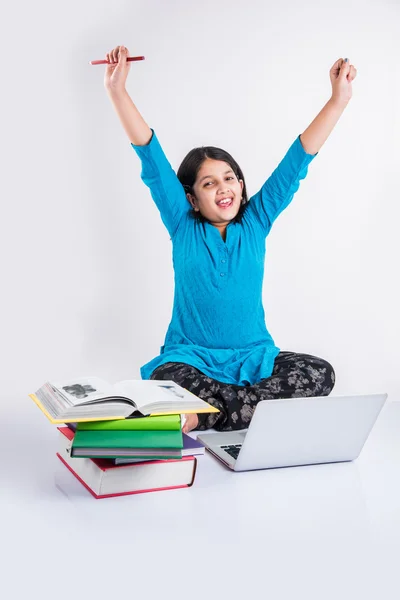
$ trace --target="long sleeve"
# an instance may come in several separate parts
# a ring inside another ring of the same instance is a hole
[[[180,221],[190,208],[183,187],[167,159],[161,146],[153,129],[151,130],[153,134],[150,142],[146,145],[138,146],[131,143],[131,145],[139,157],[142,165],[141,177],[143,181],[150,190],[152,198],[160,212],[161,218],[169,233],[172,240],[179,226]]]
[[[285,156],[278,166],[256,194],[250,198],[249,205],[246,211],[253,215],[261,225],[266,235],[268,234],[274,221],[283,210],[288,206],[299,187],[300,181],[306,177],[308,170],[308,166],[318,153],[314,155],[306,153],[301,143],[299,135],[288,150]]]

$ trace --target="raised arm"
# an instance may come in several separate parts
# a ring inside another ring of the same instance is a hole
[[[148,144],[152,136],[151,130],[134,104],[127,91],[125,86],[131,63],[127,62],[128,50],[123,46],[118,46],[110,52],[106,54],[106,58],[110,64],[107,65],[104,78],[104,85],[110,99],[125,131],[132,144],[139,145],[144,145]]]
[[[353,65],[349,64],[347,57],[345,60],[339,59],[335,62],[330,71],[330,76],[332,87],[332,96],[317,116],[303,133],[301,134],[300,139],[306,152],[310,154],[316,154],[325,142],[342,114],[352,96],[352,87],[351,82],[356,77],[357,71]]]
[[[110,99],[133,148],[141,161],[142,167],[141,178],[150,190],[153,199],[160,212],[162,220],[172,239],[184,217],[188,212],[190,207],[185,194],[184,189],[167,159],[155,133],[146,123],[131,99],[125,87],[126,80],[131,64],[127,62],[128,50],[122,46],[118,46],[105,56],[110,63],[106,68],[104,84]]]
[[[317,116],[307,128],[292,144],[284,158],[260,190],[250,200],[248,210],[249,216],[257,219],[267,235],[274,221],[281,212],[288,206],[299,187],[300,181],[306,177],[308,170],[308,166],[315,157],[335,126],[348,103],[352,95],[351,83],[357,72],[354,66],[349,64],[348,60],[338,59],[331,68],[330,73],[332,88],[332,96]]]
[[[257,193],[250,198],[248,206],[245,213],[249,219],[257,221],[262,228],[265,236],[268,235],[273,223],[280,213],[288,206],[300,185],[300,181],[307,176],[309,163],[317,156],[306,153],[300,140],[300,134],[294,141],[279,164]]]

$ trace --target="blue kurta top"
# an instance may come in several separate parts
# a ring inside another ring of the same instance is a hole
[[[256,194],[251,197],[240,224],[231,222],[227,225],[225,242],[219,230],[208,222],[202,223],[190,216],[191,208],[182,185],[168,161],[153,130],[153,134],[149,144],[142,146],[132,145],[142,163],[141,177],[149,189],[171,238],[175,285],[172,316],[160,354],[141,367],[141,379],[149,379],[154,369],[167,362],[179,362],[191,365],[218,381],[240,385],[251,385],[271,375],[275,358],[279,351],[266,327],[262,296],[265,254],[265,240],[276,217],[289,204],[308,170],[308,165],[316,155],[306,153],[298,136],[290,147],[282,161]]]

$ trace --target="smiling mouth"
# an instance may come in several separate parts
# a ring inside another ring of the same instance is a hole
[[[221,208],[229,208],[233,203],[233,199],[231,199],[228,201],[217,202],[217,205]]]

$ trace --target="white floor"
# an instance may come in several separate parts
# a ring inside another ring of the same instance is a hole
[[[56,459],[57,431],[28,398],[15,400],[13,412],[0,408],[1,428],[1,586],[6,598],[143,598],[253,598],[325,600],[336,599],[400,599],[399,567],[400,556],[400,402],[387,402],[359,458],[355,462],[242,473],[232,473],[208,454],[199,459],[197,478],[192,488],[100,500],[95,500]]]

